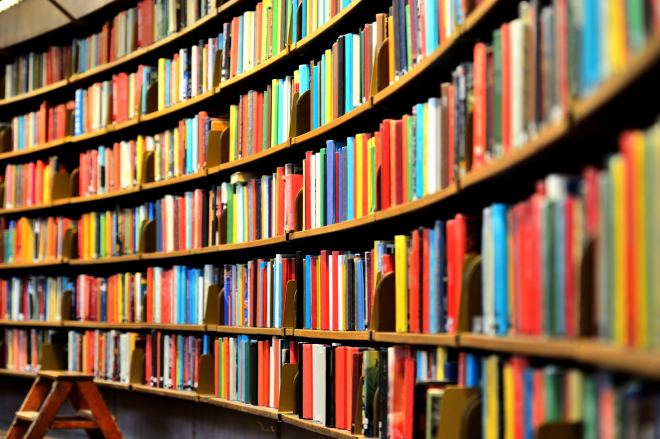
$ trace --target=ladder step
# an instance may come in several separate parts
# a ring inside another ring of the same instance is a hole
[[[51,423],[50,429],[58,430],[67,429],[97,429],[98,425],[94,421],[82,418],[78,416],[59,416],[54,419],[52,425]]]
[[[19,411],[17,412],[16,413],[16,418],[21,420],[23,421],[32,422],[39,416],[39,412],[35,411]]]
[[[94,420],[95,419],[93,413],[88,409],[81,409],[76,412],[76,415],[83,418],[90,420]],[[113,419],[115,419],[114,415],[111,415]]]

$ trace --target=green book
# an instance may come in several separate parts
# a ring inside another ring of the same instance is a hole
[[[657,126],[646,130],[645,149],[644,154],[645,192],[646,233],[647,241],[653,245],[646,245],[646,255],[647,261],[659,261],[660,249],[656,243],[660,243],[660,229],[655,225],[659,224],[660,218],[659,212],[660,204],[657,196],[660,185],[660,177],[657,162],[660,158],[655,142]],[[647,304],[648,340],[650,348],[657,348],[660,344],[658,337],[658,327],[656,318],[660,317],[658,308],[660,304],[654,292],[660,287],[660,271],[647,268]]]
[[[544,264],[544,272],[549,274],[543,278],[543,305],[546,312],[546,318],[543,319],[543,326],[544,334],[551,336],[556,334],[556,326],[555,291],[554,260],[555,262],[554,247],[555,242],[554,235],[555,202],[543,200],[541,210],[541,219],[542,223],[541,230],[542,260]]]
[[[645,2],[642,0],[627,0],[627,25],[629,46],[633,54],[637,54],[643,50],[646,41],[645,24]]]
[[[321,177],[320,192],[320,204],[321,226],[326,226],[326,184],[327,180],[326,171],[326,148],[321,148],[320,153],[320,170],[317,171]],[[319,181],[319,178],[316,179]]]
[[[598,431],[599,417],[598,397],[599,399],[596,377],[592,374],[585,374],[583,384],[583,398],[582,402],[583,410],[583,429],[582,434],[584,439],[599,439]]]
[[[550,365],[543,368],[543,375],[545,386],[545,422],[560,422],[564,413],[562,401],[563,401],[563,381],[564,371],[556,366]]]
[[[502,108],[502,56],[501,35],[501,31],[498,29],[493,32],[493,46],[494,68],[494,105],[495,109],[494,114],[494,148],[493,155],[495,159],[503,156],[502,139],[501,124],[502,126],[502,117],[500,109]]]

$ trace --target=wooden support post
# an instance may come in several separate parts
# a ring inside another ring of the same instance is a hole
[[[74,197],[79,196],[80,192],[79,181],[80,177],[79,172],[79,168],[75,168],[71,173],[70,180],[69,188],[70,186],[70,197]]]
[[[158,111],[158,82],[156,81],[148,86],[146,93],[146,103],[145,114],[149,114],[153,112]]]
[[[228,215],[227,208],[223,208],[221,212],[219,219],[218,229],[219,231],[219,242],[218,244],[222,245],[228,243],[228,229],[227,231]]]
[[[206,170],[220,165],[229,162],[229,142],[230,128],[226,128],[222,131],[213,131],[209,132],[207,146],[208,144],[206,160]]]
[[[78,249],[78,231],[72,228],[68,228],[65,233],[63,245],[62,256],[63,261],[66,262],[79,258]]]
[[[68,321],[72,320],[72,291],[68,290],[63,292],[60,303],[60,315],[61,321]]]
[[[461,436],[461,428],[463,416],[470,403],[472,397],[479,394],[481,390],[478,388],[460,388],[453,386],[449,386],[445,389],[440,410],[440,419],[437,431],[442,432],[442,437],[459,439],[465,436]]]

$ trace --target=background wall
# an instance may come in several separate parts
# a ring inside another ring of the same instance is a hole
[[[225,438],[240,439],[323,439],[323,436],[283,423],[253,415],[206,404],[147,394],[103,388],[99,388],[125,439],[149,438],[168,439],[221,439]],[[33,381],[29,379],[0,376],[0,430],[7,430],[13,420],[14,414],[20,407]],[[83,431],[50,431],[47,436],[54,438],[87,438]],[[68,405],[61,413],[72,413]]]

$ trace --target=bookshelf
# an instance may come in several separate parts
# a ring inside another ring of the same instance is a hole
[[[36,270],[55,267],[74,271],[83,268],[113,269],[138,263],[142,266],[174,260],[178,263],[197,263],[205,258],[228,260],[242,255],[285,253],[297,250],[297,244],[316,247],[333,239],[349,239],[362,232],[372,235],[390,225],[433,210],[455,211],[457,206],[469,206],[475,194],[504,176],[515,179],[525,171],[525,165],[575,141],[576,136],[591,128],[592,119],[660,63],[660,35],[653,35],[643,51],[624,72],[604,82],[590,98],[573,100],[565,117],[543,129],[522,147],[480,169],[468,173],[443,189],[417,200],[352,220],[313,229],[288,232],[282,236],[241,243],[217,245],[199,249],[161,253],[146,251],[134,255],[88,260],[69,258],[22,264],[0,265],[0,269],[7,273],[17,270]],[[286,337],[336,342],[443,347],[474,352],[521,355],[538,359],[564,361],[603,368],[660,381],[660,353],[619,346],[582,337],[561,339],[513,336],[489,336],[464,332],[453,334],[426,334],[366,331],[337,331],[229,326],[210,324],[189,325],[181,324],[81,322],[75,321],[46,322],[0,320],[0,327],[21,327],[176,331],[181,333],[228,334]],[[44,213],[65,207],[107,202],[118,204],[145,194],[193,185],[208,185],[235,172],[251,170],[303,157],[304,151],[313,150],[325,140],[357,131],[359,126],[381,120],[402,102],[408,102],[419,84],[434,75],[446,75],[471,47],[474,35],[506,0],[486,0],[469,14],[464,25],[402,79],[380,90],[372,90],[368,101],[330,123],[289,138],[283,143],[235,161],[221,163],[193,174],[161,181],[141,182],[133,188],[87,197],[69,196],[45,205],[0,209],[0,215],[11,217],[28,213]],[[243,92],[297,63],[304,57],[325,45],[350,25],[360,22],[360,13],[373,5],[374,1],[354,0],[350,5],[311,35],[293,44],[257,67],[218,84],[212,89],[194,98],[121,124],[78,136],[72,136],[23,151],[8,151],[0,154],[0,164],[18,157],[45,156],[81,144],[102,143],[121,135],[190,115],[203,106],[223,105],[227,98]],[[185,38],[192,38],[206,31],[223,16],[251,2],[231,0],[192,26],[118,60],[35,91],[0,101],[0,108],[8,113],[12,112],[14,103],[50,95],[141,62],[152,54],[178,47]],[[331,437],[343,438],[360,436],[347,431],[324,427],[317,423],[269,408],[175,390],[97,380],[98,385],[209,404],[276,420]],[[35,374],[0,370],[0,375],[30,378]],[[142,248],[154,248],[148,242]],[[561,160],[556,153],[553,160]]]

